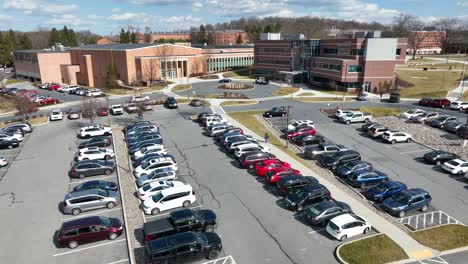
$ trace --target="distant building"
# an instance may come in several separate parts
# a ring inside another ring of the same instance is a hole
[[[117,37],[112,37],[104,36],[97,40],[96,44],[100,45],[113,44],[119,43],[119,39],[118,35]]]
[[[216,31],[213,33],[214,37],[214,41],[215,45],[236,45],[238,37],[240,34],[242,42],[239,44],[243,44],[247,42],[247,34],[245,31],[241,30],[226,30],[222,31]]]
[[[281,37],[281,33],[261,33],[260,38],[260,40],[279,40],[283,39]]]
[[[190,32],[156,32],[151,34],[151,42],[158,41],[164,39],[168,40],[170,39],[181,40],[190,41],[191,39],[191,37]]]
[[[422,38],[419,48],[416,52],[416,54],[420,55],[427,54],[440,54],[442,50],[440,46],[440,41],[446,37],[446,32],[444,31],[412,31],[411,34],[416,34],[416,38],[420,39]],[[407,52],[408,54],[412,54],[413,53],[413,49],[408,44]]]

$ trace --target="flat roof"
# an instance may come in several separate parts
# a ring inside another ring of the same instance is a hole
[[[15,54],[15,52],[30,53],[66,53],[69,51],[67,50],[62,50],[64,51],[58,50],[49,50],[41,49],[43,50],[38,49],[36,50],[22,50],[14,51]]]
[[[117,50],[115,51],[132,50],[142,48],[151,47],[161,45],[161,43],[128,43],[126,44],[116,43],[114,44],[109,44],[97,45],[99,44],[91,45],[86,45],[70,48],[70,50]]]

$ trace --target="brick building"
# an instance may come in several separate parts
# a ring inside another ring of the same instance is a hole
[[[422,55],[423,54],[440,54],[442,50],[440,46],[440,41],[446,37],[446,31],[413,31],[409,34],[414,35],[414,38],[418,40],[422,39],[419,45],[419,49],[417,49],[416,54]],[[410,44],[408,46],[407,51],[408,55],[413,53],[413,49]]]
[[[242,40],[242,41],[243,42],[238,44],[243,44],[247,42],[247,34],[245,31],[241,30],[226,30],[224,31],[217,31],[213,32],[215,45],[236,45],[237,43],[238,36],[240,35]]]

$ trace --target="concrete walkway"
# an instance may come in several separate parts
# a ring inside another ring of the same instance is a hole
[[[364,217],[370,222],[372,226],[380,232],[385,234],[398,244],[406,253],[410,258],[416,260],[430,257],[438,253],[432,249],[424,246],[419,243],[406,233],[393,224],[389,222],[383,217],[373,211],[356,199],[343,191],[326,179],[320,176],[310,169],[294,159],[282,151],[272,144],[267,144],[273,154],[277,156],[280,159],[288,162],[295,168],[301,171],[305,175],[310,175],[317,178],[321,183],[328,188],[333,195],[333,198],[338,200],[345,201],[352,207],[355,213]],[[258,135],[223,112],[222,116],[234,125],[242,128],[246,134],[249,134],[258,140],[262,141],[263,139]]]
[[[460,82],[458,87],[454,89],[449,91],[446,97],[448,99],[452,101],[454,101],[462,97],[464,92],[467,90],[468,90],[468,77],[466,77],[464,81],[462,79]]]

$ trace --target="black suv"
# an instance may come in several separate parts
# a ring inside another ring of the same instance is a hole
[[[277,189],[280,193],[281,195],[285,196],[290,194],[296,190],[303,187],[319,183],[318,180],[313,177],[306,177],[299,175],[293,175],[289,176],[286,176],[279,179],[276,184]]]
[[[426,163],[440,165],[448,161],[459,158],[458,155],[449,152],[437,150],[429,153],[427,153],[423,156],[424,160]]]
[[[328,155],[322,157],[319,161],[320,165],[325,168],[332,170],[334,170],[338,167],[352,161],[358,160],[362,160],[360,154],[356,151],[350,150],[346,150],[348,151],[342,151]]]
[[[222,248],[221,238],[215,233],[208,232],[204,233],[198,232],[185,232],[153,240],[147,241],[145,248],[145,255],[148,264],[159,263],[170,263],[193,262],[204,258],[213,259],[217,258]]]
[[[170,213],[169,217],[160,219],[154,221],[148,222],[143,225],[143,231],[146,241],[163,237],[183,232],[194,231],[213,232],[217,225],[216,218],[216,214],[211,210],[202,210],[182,209]]]
[[[309,207],[305,211],[305,217],[308,222],[314,225],[325,225],[328,221],[336,216],[347,213],[349,213],[352,211],[350,206],[348,204],[341,202],[331,200],[327,200]]]
[[[398,93],[391,93],[389,97],[389,98],[388,102],[395,103],[399,103],[400,101],[400,94]]]
[[[0,139],[0,148],[6,148],[10,149],[15,148],[19,146],[19,144],[17,140],[10,140],[4,139]]]
[[[264,113],[263,114],[264,117],[271,117],[286,116],[287,112],[286,108],[284,107],[273,107],[273,108],[269,110]]]
[[[90,147],[107,147],[111,145],[112,143],[112,138],[107,136],[98,136],[100,137],[95,137],[80,143],[78,146],[79,149]]]
[[[81,161],[74,163],[70,170],[69,174],[71,178],[78,178],[82,179],[88,176],[103,175],[109,175],[114,172],[115,168],[115,164],[111,161],[101,160],[88,160],[84,161]]]
[[[285,199],[285,204],[288,209],[295,211],[302,211],[304,208],[331,198],[330,191],[324,186],[320,184],[315,184],[313,185],[306,186],[289,195]]]
[[[170,109],[174,109],[178,108],[178,105],[176,99],[173,97],[168,97],[165,102],[164,104],[166,107],[166,108]]]

